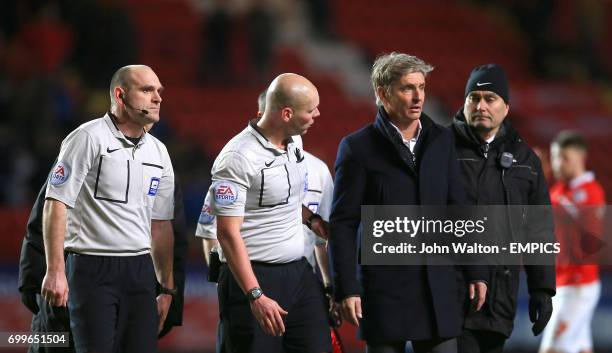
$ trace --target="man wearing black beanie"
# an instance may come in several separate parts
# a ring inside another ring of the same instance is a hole
[[[550,205],[550,199],[540,160],[506,119],[510,109],[508,82],[503,68],[496,64],[486,64],[473,69],[466,84],[464,106],[455,114],[453,127],[457,152],[464,177],[468,201],[475,205]],[[520,267],[507,265],[490,266],[490,287],[483,309],[477,312],[467,312],[463,334],[458,341],[458,352],[483,353],[502,352],[506,340],[511,334],[516,313]],[[547,324],[552,312],[551,298],[555,293],[555,266],[531,265],[524,267],[527,277],[528,290],[530,295],[529,308],[530,319],[534,324],[531,331],[538,336]],[[554,240],[552,217],[539,217],[537,231],[527,228],[525,237]],[[506,225],[501,225],[501,230],[512,233],[511,229],[518,226],[511,221]],[[506,156],[504,163],[500,158]]]

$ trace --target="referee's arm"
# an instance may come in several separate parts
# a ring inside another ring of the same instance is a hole
[[[152,220],[151,224],[152,246],[152,257],[154,262],[157,279],[162,286],[168,288],[174,288],[173,267],[173,259],[174,235],[172,225],[170,220]]]
[[[235,279],[242,290],[245,293],[259,286],[251,265],[247,250],[240,233],[240,229],[244,218],[240,216],[217,216],[217,237],[228,265]],[[263,330],[270,335],[279,336],[285,333],[285,328],[281,315],[286,315],[287,313],[278,303],[264,294],[258,298],[250,301],[251,310],[253,314],[258,321]]]
[[[165,288],[174,289],[173,267],[174,235],[172,225],[170,220],[151,220],[152,251],[152,257],[158,282]],[[161,332],[165,320],[172,301],[172,296],[163,293],[158,296],[157,301],[159,320],[158,332]]]
[[[47,268],[45,276],[42,283],[41,294],[48,303],[53,306],[66,306],[68,297],[68,286],[65,272],[64,253],[64,242],[66,227],[66,220],[67,206],[63,202],[53,199],[46,199],[43,210],[43,235],[46,254],[46,260]]]

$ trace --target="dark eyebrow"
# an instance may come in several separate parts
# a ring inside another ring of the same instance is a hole
[[[400,88],[413,88],[422,87],[426,85],[426,83],[424,82],[422,83],[408,83],[400,85]]]
[[[496,98],[499,96],[494,93],[486,93],[482,94],[478,93],[472,93],[468,95],[471,98],[477,98],[481,99],[483,98],[487,99],[492,98]]]
[[[155,90],[156,88],[155,86],[151,85],[145,85],[140,87],[141,90]],[[161,85],[158,89],[159,91],[163,91],[164,87],[162,86]]]

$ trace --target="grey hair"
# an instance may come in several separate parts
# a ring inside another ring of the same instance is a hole
[[[267,89],[263,90],[258,97],[257,101],[258,103],[258,111],[262,113],[264,112],[266,107],[266,103]]]
[[[387,54],[383,54],[377,57],[372,67],[371,81],[376,98],[376,105],[381,106],[382,102],[377,93],[377,87],[382,87],[387,94],[389,94],[393,83],[397,81],[406,74],[416,72],[420,72],[425,76],[435,68],[418,57],[402,53],[392,52]]]

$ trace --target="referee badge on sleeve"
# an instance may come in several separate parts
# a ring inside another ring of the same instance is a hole
[[[160,178],[154,177],[152,177],[150,181],[149,191],[148,191],[147,195],[151,196],[155,196],[158,190],[160,181]]]
[[[212,213],[211,215],[211,210],[210,206],[206,203],[205,203],[202,208],[198,221],[199,224],[206,225],[213,223],[215,217]]]
[[[50,175],[49,179],[49,183],[54,186],[59,186],[65,183],[69,179],[71,170],[68,164],[62,161],[58,161]]]
[[[220,205],[229,205],[234,204],[238,197],[238,189],[234,183],[227,181],[219,181],[214,187],[214,194],[215,202]]]

